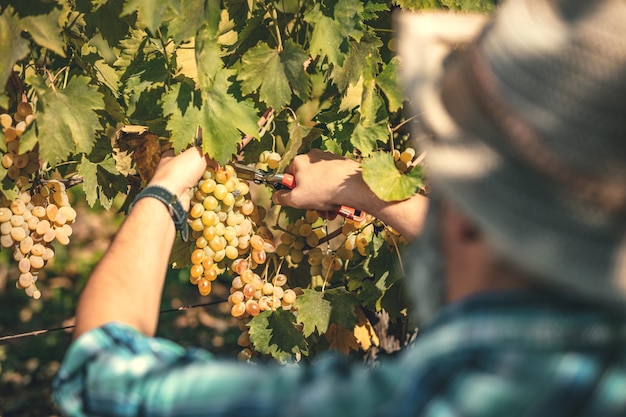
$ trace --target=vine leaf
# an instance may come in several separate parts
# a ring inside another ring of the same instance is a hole
[[[176,2],[165,0],[126,0],[122,12],[121,16],[129,15],[137,11],[141,11],[138,14],[138,23],[148,29],[153,33],[155,33],[161,23],[162,18],[164,13],[169,6],[176,10],[178,7],[172,7]]]
[[[242,57],[242,65],[237,78],[242,81],[242,92],[249,95],[259,89],[259,98],[269,106],[279,111],[291,98],[291,91],[284,67],[280,58],[280,51],[269,47],[265,42],[260,42],[254,47],[248,50]]]
[[[2,56],[0,63],[0,86],[5,86],[16,62],[26,57],[29,52],[29,42],[21,36],[20,23],[19,18],[13,14],[13,8],[8,6],[0,16],[0,56]]]
[[[259,138],[257,121],[258,117],[254,106],[247,100],[239,100],[227,91],[232,82],[228,81],[232,71],[223,69],[218,72],[211,88],[201,94],[196,90],[191,89],[188,84],[184,83],[174,85],[169,92],[164,95],[163,106],[165,115],[170,115],[166,127],[171,133],[170,139],[175,151],[178,152],[188,147],[193,141],[198,126],[202,127],[202,148],[204,152],[219,162],[224,163],[230,160],[241,139],[241,132]]]
[[[298,315],[296,319],[297,322],[303,324],[303,333],[305,337],[309,337],[315,330],[319,334],[323,334],[327,331],[329,324],[331,312],[331,305],[330,301],[324,299],[323,294],[316,290],[308,289],[303,291],[305,292],[295,300],[295,305],[298,309]]]
[[[355,309],[359,302],[356,296],[343,288],[336,288],[328,290],[324,294],[324,298],[330,302],[332,306],[330,321],[331,323],[335,323],[346,329],[353,329],[357,322],[357,317]]]
[[[204,0],[182,0],[180,3],[180,12],[168,25],[168,33],[171,35],[175,42],[179,43],[192,38],[196,35],[196,33],[205,22],[205,15]]]
[[[362,350],[367,351],[372,345],[377,346],[379,345],[379,339],[371,323],[365,315],[361,308],[357,308],[356,311],[358,322],[353,331],[355,337]]]
[[[83,157],[78,168],[78,174],[83,177],[83,187],[88,204],[93,207],[97,200],[106,210],[111,208],[114,199],[118,193],[126,193],[128,184],[125,177],[119,175],[116,169],[114,159],[110,156],[98,163],[91,162],[85,157]]]
[[[308,345],[302,334],[295,326],[295,317],[291,312],[280,309],[273,311],[265,311],[250,320],[249,324],[249,329],[250,339],[256,350],[262,353],[271,355],[275,358],[284,361],[291,361],[303,354],[308,355]]]
[[[277,168],[277,172],[282,172],[296,155],[304,148],[310,145],[310,143],[321,136],[322,130],[318,128],[303,126],[297,123],[294,123],[289,132],[289,141],[286,147],[286,150]]]
[[[401,86],[398,79],[399,67],[399,62],[397,58],[393,58],[384,68],[382,72],[376,77],[376,82],[384,94],[387,99],[389,111],[394,112],[402,108],[405,97]]]
[[[367,128],[363,123],[359,123],[354,130],[350,139],[350,142],[365,156],[369,156],[374,150],[378,148],[378,141],[385,142],[388,137],[387,125],[375,125]]]
[[[20,26],[31,35],[34,41],[41,46],[48,49],[65,58],[65,43],[61,35],[62,31],[58,23],[63,11],[59,9],[54,9],[47,15],[28,16],[22,19]]]
[[[78,76],[71,79],[65,90],[49,88],[41,77],[31,76],[27,80],[36,90],[38,98],[37,111],[35,121],[35,129],[29,129],[24,135],[32,135],[36,133],[40,156],[43,160],[55,164],[66,160],[71,154],[80,153],[89,153],[95,142],[96,134],[101,128],[96,110],[104,110],[103,96],[96,87],[91,85],[88,77]]]
[[[332,74],[333,79],[340,91],[345,91],[349,85],[354,85],[358,83],[360,79],[369,80],[373,78],[378,72],[378,67],[382,62],[379,50],[382,44],[379,38],[367,31],[359,42],[352,40],[349,43],[349,51],[343,66],[334,68]]]
[[[362,162],[362,175],[365,182],[376,195],[383,201],[396,201],[403,200],[412,196],[416,192],[417,188],[422,186],[422,180],[420,171],[416,169],[411,170],[408,174],[403,174],[396,168],[393,157],[389,152],[377,152]]]
[[[260,99],[273,109],[280,110],[283,106],[291,101],[292,89],[301,99],[306,99],[310,91],[310,82],[304,68],[304,64],[308,57],[304,50],[291,41],[287,41],[283,50],[270,48],[266,42],[260,42],[254,47],[248,50],[242,57],[242,64],[237,78],[242,81],[242,93],[250,94],[258,90]]]
[[[355,0],[339,0],[335,5],[333,10],[326,10],[322,4],[316,2],[313,8],[305,13],[304,20],[314,26],[313,32],[311,38],[309,51],[311,55],[315,57],[319,55],[326,57],[331,64],[342,66],[348,49],[348,38],[351,37],[357,41],[361,39],[363,32],[360,15],[363,13],[363,3]]]
[[[397,0],[396,2],[400,7],[413,10],[426,9],[440,9],[445,7],[447,9],[462,11],[487,12],[493,11],[495,7],[493,0]]]

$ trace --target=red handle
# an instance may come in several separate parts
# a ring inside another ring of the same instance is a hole
[[[366,216],[366,212],[347,206],[343,205],[335,210],[335,214],[336,213],[348,219],[350,219],[356,222],[360,222],[364,220]],[[292,175],[284,172],[281,182],[284,186],[292,190],[296,185],[295,177]]]
[[[281,184],[290,189],[293,189],[295,186],[295,178],[292,174],[284,173],[281,182]]]

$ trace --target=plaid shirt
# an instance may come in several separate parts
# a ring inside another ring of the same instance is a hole
[[[53,384],[53,397],[65,416],[324,416],[385,416],[479,416],[483,417],[544,416],[626,416],[626,318],[537,294],[514,292],[487,294],[450,306],[427,328],[423,330],[414,345],[398,357],[373,368],[328,356],[311,366],[252,366],[232,361],[217,360],[204,350],[186,349],[167,340],[146,337],[126,326],[112,323],[84,334],[71,346]]]

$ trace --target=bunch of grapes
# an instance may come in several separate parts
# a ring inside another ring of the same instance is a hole
[[[286,258],[292,264],[298,264],[304,260],[305,256],[304,251],[311,248],[318,246],[320,239],[324,237],[326,233],[326,228],[317,220],[320,220],[316,211],[308,210],[303,219],[298,219],[292,224],[287,224],[284,231],[280,236],[280,242],[275,250],[278,256]]]
[[[231,315],[239,320],[240,328],[242,332],[238,338],[238,344],[244,348],[239,354],[239,358],[246,360],[254,356],[251,346],[250,337],[247,328],[248,321],[263,311],[274,310],[281,308],[285,310],[290,310],[294,309],[293,305],[299,295],[304,294],[300,288],[291,289],[287,283],[287,276],[282,273],[277,273],[270,279],[266,276],[262,279],[250,266],[246,259],[238,259],[233,265],[232,271],[236,274],[232,281],[228,301],[231,306]]]
[[[396,167],[400,172],[405,173],[411,170],[418,162],[416,159],[416,152],[414,148],[410,147],[406,147],[405,149],[401,151],[397,149],[394,149],[392,154],[395,162]]]
[[[249,256],[256,265],[265,263],[268,251],[274,251],[273,243],[268,242],[255,232],[256,224],[260,222],[264,213],[249,198],[249,187],[247,183],[239,180],[233,167],[227,165],[216,169],[209,167],[197,185],[189,211],[190,224],[194,241],[191,259],[190,281],[197,286],[201,295],[208,295],[211,291],[211,283],[229,267],[236,259]]]
[[[38,179],[39,186],[33,187],[34,177],[39,170],[38,153],[36,149],[19,154],[19,141],[22,134],[33,119],[32,106],[26,102],[20,102],[13,116],[6,114],[0,114],[0,120],[7,152],[3,153],[1,163],[7,171],[7,176],[15,183],[18,193],[16,198],[10,199],[3,195],[0,199],[0,244],[2,248],[13,249],[13,258],[18,263],[19,275],[16,285],[20,289],[24,289],[27,295],[36,299],[40,298],[41,293],[37,285],[40,270],[56,255],[52,243],[57,242],[63,245],[68,245],[72,231],[71,224],[76,220],[76,211],[71,207],[64,183],[58,179],[44,180]]]
[[[55,241],[63,245],[69,244],[72,229],[71,224],[76,220],[76,211],[70,206],[64,183],[57,180],[49,180],[32,195],[29,191],[21,191],[16,199],[10,200],[3,196],[0,202],[0,243],[3,248],[13,248],[13,259],[18,263],[18,267],[20,274],[17,281],[17,287],[24,290],[28,296],[38,299],[41,295],[37,285],[40,270],[54,257],[55,253],[52,245]]]
[[[258,160],[257,168],[260,168],[265,170],[270,169],[274,170],[278,167],[282,157],[279,153],[274,151],[265,150],[260,153]]]

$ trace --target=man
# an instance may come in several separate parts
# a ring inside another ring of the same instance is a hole
[[[427,152],[433,192],[424,226],[413,250],[416,265],[407,278],[422,320],[427,320],[413,348],[373,369],[327,357],[313,366],[265,367],[218,361],[202,350],[186,350],[171,342],[152,338],[158,318],[158,305],[175,228],[168,209],[159,199],[175,194],[184,210],[188,205],[188,191],[207,164],[196,148],[162,161],[151,183],[153,198],[140,198],[84,289],[78,306],[76,337],[54,382],[54,397],[65,415],[153,416],[626,416],[626,240],[626,145],[626,3],[620,0],[572,1],[511,0],[502,5],[496,17],[487,23],[472,15],[422,15],[402,17],[401,42],[405,83],[421,120],[419,138]],[[292,167],[299,179],[297,187],[277,200],[297,203],[307,160],[301,158]]]

